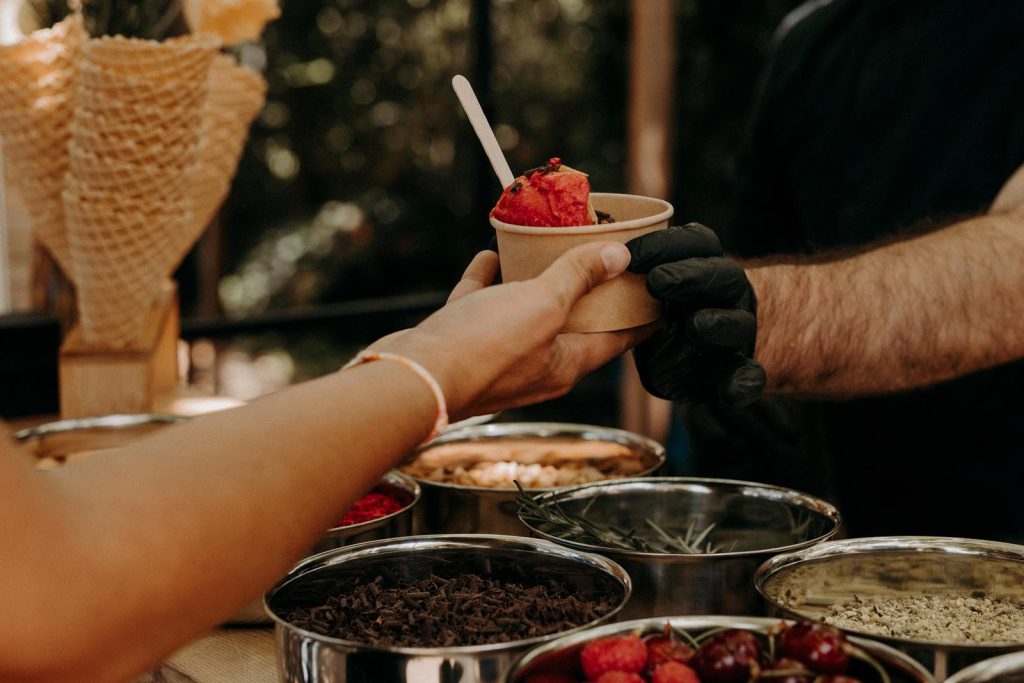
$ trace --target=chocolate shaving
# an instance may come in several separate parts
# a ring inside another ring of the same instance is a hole
[[[299,628],[326,636],[374,646],[423,647],[471,646],[523,640],[573,629],[607,614],[615,607],[614,596],[599,594],[592,599],[577,593],[568,583],[553,579],[534,585],[465,573],[451,580],[433,576],[417,579],[378,576],[370,583],[351,580],[341,584],[323,605],[292,609],[286,620]]]

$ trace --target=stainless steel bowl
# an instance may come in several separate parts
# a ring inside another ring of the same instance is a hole
[[[488,488],[438,482],[416,477],[423,490],[423,497],[415,516],[417,533],[432,534],[482,533],[521,536],[527,535],[527,530],[518,519],[515,488]],[[665,463],[666,453],[664,447],[649,438],[623,430],[597,426],[560,423],[500,423],[468,427],[447,432],[419,450],[416,455],[434,446],[455,443],[486,442],[507,439],[536,438],[564,438],[617,443],[632,449],[650,460],[650,465],[641,472],[640,476],[656,472]],[[530,489],[533,493],[552,489]]]
[[[407,536],[412,533],[412,519],[413,511],[421,497],[421,488],[413,478],[393,469],[384,475],[378,487],[390,488],[394,493],[406,499],[406,504],[400,509],[386,516],[356,524],[331,528],[319,539],[312,550],[311,555],[317,554],[336,548],[381,539]]]
[[[763,632],[778,624],[778,620],[765,618],[726,616],[687,616],[652,619],[641,619],[604,626],[560,638],[535,648],[522,657],[508,673],[507,683],[525,683],[531,676],[543,673],[560,674],[583,677],[578,667],[579,653],[587,642],[599,638],[636,632],[660,632],[667,621],[676,629],[685,631],[696,637],[712,629],[736,628]],[[883,644],[857,637],[850,637],[851,641],[869,654],[884,667],[894,683],[935,683],[928,671],[908,656]]]
[[[878,537],[834,541],[777,557],[765,563],[757,572],[756,587],[778,614],[818,619],[826,615],[831,607],[853,601],[856,597],[863,600],[982,592],[991,598],[1009,598],[1019,602],[1024,581],[1024,546],[978,540],[937,537]],[[892,637],[886,634],[843,626],[845,630],[884,641],[912,655],[931,669],[938,680],[970,664],[1000,653],[1024,649],[1024,642],[1012,644],[968,644]]]
[[[1024,683],[1024,652],[1016,652],[987,659],[971,665],[961,670],[947,679],[946,683]]]
[[[660,554],[616,549],[561,539],[532,524],[527,524],[533,534],[581,551],[599,553],[623,565],[635,584],[632,598],[620,615],[621,619],[686,614],[757,614],[763,612],[763,603],[754,589],[754,573],[765,560],[777,554],[811,546],[833,537],[842,525],[838,511],[828,503],[805,494],[768,485],[728,480],[689,478],[646,478],[617,480],[563,489],[544,495],[543,502],[557,503],[567,512],[580,513],[585,509],[588,520],[612,524],[623,529],[644,529],[646,518],[670,532],[684,534],[689,524],[700,530],[714,524],[713,543],[719,547],[719,552],[691,554]]]
[[[42,465],[57,466],[70,458],[81,457],[97,451],[123,446],[145,437],[170,425],[185,421],[187,417],[168,414],[117,414],[104,416],[56,421],[16,431],[13,437],[35,456]]]
[[[327,637],[292,626],[283,615],[296,606],[322,603],[342,579],[379,574],[383,568],[407,577],[436,575],[444,577],[467,571],[485,575],[504,570],[556,576],[572,583],[580,593],[616,592],[620,608],[628,598],[631,587],[628,575],[613,562],[536,539],[495,536],[458,535],[417,537],[370,542],[329,551],[313,557],[297,566],[265,596],[265,607],[275,623],[279,677],[287,683],[321,683],[343,681],[350,683],[408,682],[413,683],[492,683],[504,680],[505,673],[519,655],[531,647],[564,634],[498,644],[442,648],[377,647]],[[564,633],[574,633],[614,618],[617,608],[604,617]]]

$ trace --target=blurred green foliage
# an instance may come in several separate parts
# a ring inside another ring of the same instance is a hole
[[[450,287],[472,254],[487,243],[491,233],[486,214],[501,188],[490,172],[481,173],[479,146],[452,92],[449,81],[454,74],[474,72],[471,24],[476,18],[471,0],[286,0],[281,17],[267,28],[263,52],[252,46],[242,57],[264,67],[270,86],[267,105],[254,127],[225,214],[229,232],[229,274],[220,289],[227,309],[238,313],[305,302],[367,297]],[[495,126],[515,170],[536,166],[554,154],[591,173],[595,188],[613,189],[622,185],[625,83],[622,74],[627,2],[592,3],[581,0],[495,0],[493,4]],[[306,235],[298,252],[288,234]]]

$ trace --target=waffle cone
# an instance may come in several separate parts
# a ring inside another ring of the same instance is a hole
[[[68,159],[69,126],[72,116],[78,56],[87,38],[80,17],[72,15],[50,29],[34,32],[20,43],[0,47],[0,129],[9,184],[21,197],[37,237],[67,275],[73,275],[61,196]]]
[[[267,84],[260,75],[239,65],[230,57],[218,56],[210,69],[209,94],[202,112],[202,132],[199,155],[200,161],[194,181],[194,194],[196,202],[197,229],[201,231],[207,225],[227,194],[252,122],[263,106]]]
[[[118,37],[91,40],[83,47],[70,135],[68,173],[63,196],[74,279],[78,290],[80,323],[85,344],[116,349],[132,345],[141,334],[146,315],[159,294],[161,281],[171,274],[197,235],[193,181],[198,170],[203,105],[206,101],[209,72],[219,44],[208,36],[190,36],[159,43]]]

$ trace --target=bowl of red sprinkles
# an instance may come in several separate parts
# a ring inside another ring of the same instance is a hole
[[[385,474],[381,481],[359,499],[318,541],[313,550],[313,554],[344,546],[374,540],[410,535],[412,531],[412,512],[421,495],[421,488],[413,478],[394,470]]]

